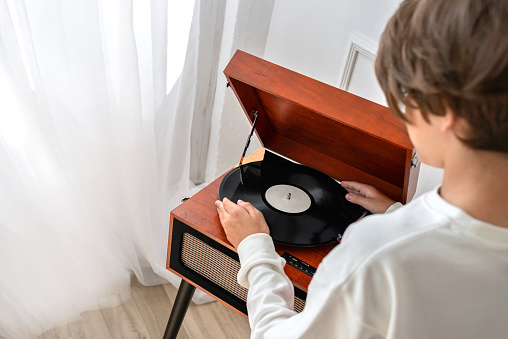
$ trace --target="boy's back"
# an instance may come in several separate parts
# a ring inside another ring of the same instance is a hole
[[[322,311],[328,316],[329,312],[338,312],[337,319],[350,316],[345,313],[361,315],[360,323],[368,330],[376,329],[382,337],[397,338],[504,338],[508,333],[508,230],[478,221],[445,201],[434,190],[405,206],[387,214],[371,216],[351,227],[344,237],[343,243],[325,258],[311,284],[329,285],[331,295],[339,295],[345,306]],[[339,327],[330,333],[341,333],[343,329]],[[355,337],[348,333],[343,333],[345,338]]]

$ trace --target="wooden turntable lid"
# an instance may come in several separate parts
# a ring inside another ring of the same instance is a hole
[[[404,202],[406,197],[413,146],[410,141],[403,123],[394,117],[388,108],[272,63],[241,51],[237,51],[223,72],[252,125],[254,109],[260,113],[256,126],[256,132],[264,147],[298,162],[319,170],[338,180],[356,180],[374,185],[393,198]]]

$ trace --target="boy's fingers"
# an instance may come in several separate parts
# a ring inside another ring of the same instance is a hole
[[[346,199],[352,203],[359,205],[369,210],[368,206],[369,208],[370,203],[369,199],[361,195],[350,193],[349,192],[346,196]]]
[[[246,210],[249,214],[249,215],[253,216],[257,211],[257,210],[251,203],[240,200],[237,201],[238,205]]]
[[[342,181],[341,184],[343,187],[351,191],[353,191],[353,193],[359,194],[365,196],[367,196],[370,192],[372,188],[370,185],[362,184],[357,182],[351,181]]]
[[[224,226],[225,213],[219,209],[218,210],[218,215],[222,226],[223,224]]]
[[[244,213],[251,214],[253,208],[255,212],[255,208],[248,203],[242,202],[242,204],[236,204],[227,198],[223,198],[222,205],[227,215],[232,215],[230,216],[236,217],[241,215]],[[250,205],[251,207],[248,211],[245,205]]]
[[[218,199],[215,203],[221,222],[229,215],[229,213],[225,206],[225,204],[219,200]]]
[[[360,194],[360,191],[359,191],[352,189],[347,189],[347,190],[349,193]]]
[[[222,202],[222,205],[226,213],[227,212],[229,215],[233,209],[234,210],[237,207],[236,204],[231,201],[227,198],[224,198]]]
[[[357,182],[351,181],[342,181],[341,184],[344,188],[358,192],[360,192],[364,185]]]
[[[215,203],[215,205],[217,209],[218,215],[219,213],[219,217],[222,221],[223,218],[223,215],[226,213],[224,209],[223,205],[221,201],[217,200]]]

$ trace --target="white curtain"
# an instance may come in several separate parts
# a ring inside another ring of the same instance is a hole
[[[27,337],[75,319],[84,311],[118,304],[128,299],[131,271],[145,286],[169,281],[177,286],[180,280],[165,269],[169,213],[193,189],[189,183],[190,133],[194,101],[196,97],[196,69],[199,35],[199,0],[195,6],[185,64],[181,76],[168,95],[166,84],[167,40],[168,1],[98,0],[69,1],[43,0],[0,0],[0,337]]]

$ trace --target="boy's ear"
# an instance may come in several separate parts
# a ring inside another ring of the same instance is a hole
[[[443,132],[453,130],[456,124],[457,124],[458,118],[450,109],[446,109],[446,113],[441,122],[441,129]]]

